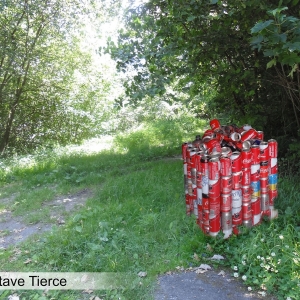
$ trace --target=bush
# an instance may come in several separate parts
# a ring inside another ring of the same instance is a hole
[[[173,155],[181,153],[181,144],[188,140],[193,140],[196,134],[200,134],[203,130],[204,121],[199,120],[189,117],[184,118],[172,119],[161,119],[155,120],[150,123],[146,122],[142,123],[139,127],[133,129],[125,133],[118,134],[115,139],[115,143],[116,147],[126,152],[146,154],[151,157],[158,155]]]

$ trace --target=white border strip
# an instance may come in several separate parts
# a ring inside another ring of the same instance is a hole
[[[100,273],[78,272],[68,272],[64,273],[60,272],[0,272],[0,290],[85,290],[89,289],[94,290],[107,290],[123,288],[126,284],[124,283],[131,277],[126,273],[122,273],[104,272]]]

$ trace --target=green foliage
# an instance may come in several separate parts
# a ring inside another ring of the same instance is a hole
[[[274,70],[275,76],[274,83],[279,84],[283,89],[286,95],[286,99],[290,101],[289,106],[291,107],[294,114],[293,118],[295,121],[293,125],[295,127],[299,130],[300,123],[298,114],[300,87],[299,82],[299,66],[300,60],[299,56],[300,50],[300,33],[299,29],[300,23],[300,19],[292,15],[287,14],[283,14],[283,12],[289,13],[289,7],[281,7],[267,11],[270,19],[265,21],[259,21],[251,30],[253,37],[251,41],[252,48],[263,52],[263,55],[269,59],[272,58],[266,64],[266,68]],[[292,133],[293,137],[297,137],[297,131],[295,129]]]
[[[206,116],[221,116],[225,122],[238,121],[250,123],[257,128],[263,129],[267,137],[296,137],[296,129],[300,128],[299,116],[298,61],[298,18],[297,1],[284,0],[279,3],[281,7],[288,7],[288,10],[282,10],[276,1],[229,1],[225,3],[221,1],[150,1],[136,8],[126,11],[125,28],[120,31],[118,45],[109,40],[107,50],[116,61],[119,69],[124,72],[133,68],[136,72],[133,78],[125,83],[125,87],[132,103],[136,103],[146,95],[150,96],[168,94],[168,85],[173,84],[174,90],[186,93],[191,100],[202,96],[204,82],[210,87],[210,97],[207,97]],[[276,45],[285,56],[279,59],[284,63],[283,70],[274,68],[279,58],[272,55],[271,59],[265,55],[274,49],[270,45]],[[192,108],[198,108],[199,102],[195,101]],[[287,80],[288,74],[294,78]],[[282,20],[276,20],[281,15]]]
[[[295,175],[298,176],[300,171],[300,164],[299,160],[300,154],[300,142],[296,140],[297,141],[293,140],[288,146],[288,148],[285,148],[285,153],[284,157],[281,157],[279,162],[280,164],[280,170],[281,168],[283,174],[288,177],[293,178]]]
[[[95,3],[95,1],[31,1],[22,2],[14,1],[2,1],[0,5],[0,25],[2,29],[0,35],[0,155],[6,151],[10,154],[14,152],[26,152],[30,149],[58,143],[62,144],[79,142],[84,139],[95,135],[100,129],[99,123],[106,117],[107,111],[103,107],[104,98],[107,98],[113,79],[109,78],[107,70],[97,60],[97,67],[102,69],[95,71],[95,64],[91,53],[96,49],[88,50],[91,46],[84,45],[85,23],[99,24],[103,15],[113,11],[117,4],[107,8],[112,1]]]
[[[282,14],[282,12],[288,9],[287,7],[274,9],[268,12],[269,16],[273,17],[274,19],[259,22],[251,29],[251,33],[254,34],[251,43],[253,48],[257,48],[259,51],[263,50],[264,55],[273,59],[267,64],[267,68],[270,68],[278,62],[293,68],[290,74],[291,77],[296,70],[297,66],[300,61],[299,57],[300,49],[300,19],[296,17]]]
[[[160,153],[163,155],[172,155],[180,153],[182,143],[187,140],[193,140],[196,134],[202,134],[202,128],[205,123],[199,121],[198,123],[191,117],[184,117],[186,118],[170,119],[163,119],[141,124],[138,128],[127,133],[121,133],[116,136],[116,146],[122,151],[133,153],[143,156],[146,154],[148,157],[156,156]],[[191,131],[191,127],[199,128],[199,132]]]
[[[123,135],[120,133],[132,130],[144,123],[151,124],[156,124],[160,123],[166,125],[175,123],[182,128],[178,131],[184,130],[193,133],[194,129],[199,128],[209,120],[214,111],[214,107],[210,101],[214,91],[212,91],[209,85],[206,84],[202,86],[203,89],[201,94],[196,97],[189,97],[183,92],[175,91],[172,86],[168,87],[168,93],[160,97],[156,96],[154,98],[147,96],[135,104],[129,99],[125,97],[121,97],[115,101],[114,110],[111,111],[110,118],[104,122],[100,125],[107,134],[116,134]],[[209,107],[210,109],[209,115],[207,112]]]

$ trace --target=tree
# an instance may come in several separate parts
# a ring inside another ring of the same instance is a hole
[[[278,1],[262,1],[258,0],[244,1],[229,0],[225,1],[191,0],[187,1],[179,0],[152,0],[136,9],[129,10],[126,15],[126,29],[120,32],[118,45],[108,44],[108,50],[117,62],[120,70],[126,71],[128,67],[134,67],[137,73],[133,81],[126,84],[127,92],[135,101],[147,95],[164,93],[167,85],[171,82],[178,81],[177,88],[188,92],[192,98],[201,93],[204,81],[210,84],[212,88],[218,92],[213,102],[219,113],[223,113],[225,121],[236,122],[248,122],[274,136],[290,133],[292,127],[285,121],[292,116],[292,107],[289,101],[282,97],[283,92],[279,86],[274,86],[272,79],[274,74],[265,68],[268,59],[256,49],[252,49],[250,43],[251,37],[251,29],[258,21],[268,19],[267,10],[278,8]],[[284,0],[281,4],[295,7],[297,1]],[[286,111],[282,114],[282,105],[286,106]]]
[[[96,107],[90,104],[97,98],[91,99],[91,95],[84,85],[76,86],[77,82],[75,72],[85,74],[91,64],[91,53],[82,49],[81,42],[85,23],[94,22],[98,24],[104,20],[104,15],[109,15],[119,5],[119,1],[93,1],[27,0],[21,1],[13,0],[1,1],[0,8],[0,24],[1,28],[0,37],[0,155],[9,147],[22,150],[50,142],[66,143],[71,142],[77,142],[90,135],[87,128],[91,123],[91,112]],[[107,89],[104,82],[103,90]],[[78,95],[73,94],[75,89]],[[115,5],[109,7],[109,3]]]
[[[254,36],[251,41],[253,48],[263,52],[264,56],[271,59],[266,66],[267,69],[271,68],[276,71],[273,81],[274,84],[278,85],[284,89],[286,96],[291,102],[293,109],[295,121],[298,129],[300,129],[299,113],[300,109],[300,72],[299,68],[300,58],[300,19],[296,17],[283,14],[289,7],[281,7],[267,12],[270,18],[271,19],[258,22],[251,30],[251,32]]]

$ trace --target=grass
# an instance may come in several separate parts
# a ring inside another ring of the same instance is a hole
[[[299,272],[300,254],[299,247],[300,207],[299,190],[296,179],[288,178],[281,178],[279,184],[279,197],[276,203],[279,210],[279,218],[271,222],[267,221],[249,231],[244,230],[242,234],[223,241],[221,236],[214,238],[204,236],[197,226],[194,217],[186,217],[185,212],[182,166],[181,160],[174,157],[181,154],[178,131],[176,125],[168,140],[161,123],[158,127],[162,133],[159,139],[156,128],[145,127],[136,132],[116,137],[112,150],[105,150],[98,152],[77,151],[66,148],[48,152],[41,152],[26,158],[3,161],[0,173],[1,198],[7,197],[14,192],[16,196],[15,202],[7,205],[14,205],[14,215],[30,214],[35,222],[45,218],[49,212],[40,211],[43,202],[50,201],[56,196],[74,192],[87,188],[93,191],[84,208],[69,216],[64,227],[54,227],[52,231],[41,236],[33,237],[16,247],[0,252],[1,271],[118,272],[128,272],[134,275],[135,280],[123,290],[103,291],[95,291],[94,295],[104,299],[152,299],[156,276],[170,270],[175,270],[177,266],[197,266],[202,262],[211,264],[208,258],[215,254],[225,255],[226,260],[213,263],[218,267],[232,268],[232,275],[243,279],[248,287],[261,293],[275,293],[279,299],[297,299],[300,291]],[[46,294],[36,291],[21,291],[21,299],[88,299],[92,296],[72,291],[50,291]],[[0,299],[7,299],[10,291],[0,292]],[[148,273],[144,279],[136,276],[141,271]],[[139,143],[134,141],[138,135]],[[32,262],[24,264],[28,259]]]
[[[112,150],[91,153],[62,150],[45,153],[41,152],[31,156],[2,162],[1,183],[1,197],[9,197],[12,193],[16,194],[14,201],[7,204],[15,216],[30,214],[29,223],[44,220],[49,212],[41,209],[44,202],[51,201],[55,196],[78,191],[86,187],[93,191],[93,195],[87,202],[85,207],[68,218],[64,227],[55,227],[53,231],[37,237],[33,237],[16,248],[0,251],[1,271],[58,271],[115,272],[125,271],[134,274],[136,281],[133,288],[128,288],[124,291],[100,291],[95,293],[101,298],[110,299],[151,299],[156,276],[180,265],[189,265],[190,257],[186,249],[190,247],[203,242],[204,238],[193,219],[185,217],[185,209],[181,160],[172,157],[181,153],[180,144],[169,146],[166,152],[162,151],[162,142],[158,145],[152,145],[147,137],[132,149],[123,149],[124,136],[118,138]],[[37,292],[22,291],[22,299],[38,299],[42,297],[57,299],[77,299],[85,296],[74,292],[61,292],[49,291],[47,295]],[[147,272],[147,277],[141,279],[136,275],[141,271]],[[4,291],[0,299],[6,299],[9,294]],[[30,264],[23,264],[30,259]]]

